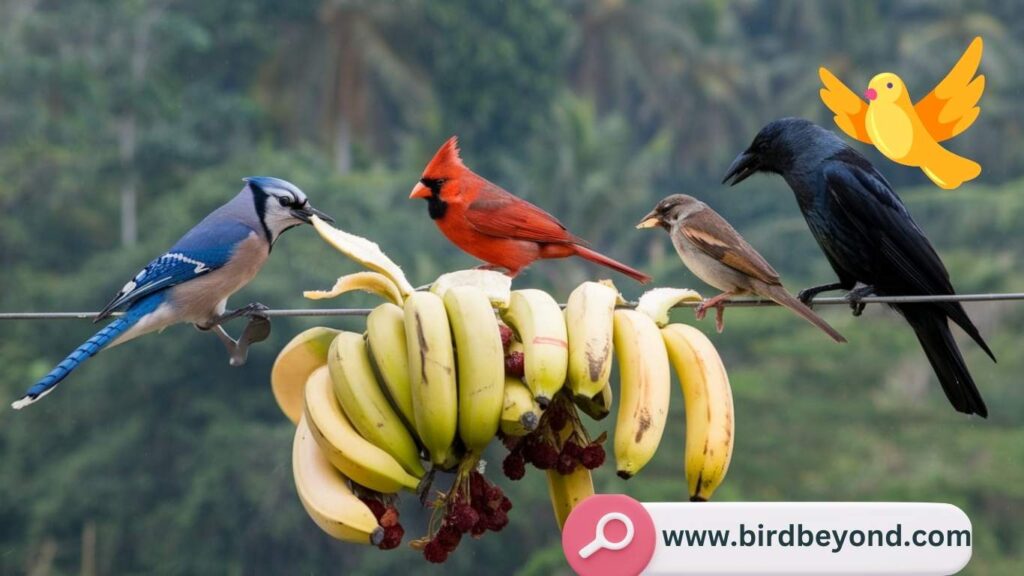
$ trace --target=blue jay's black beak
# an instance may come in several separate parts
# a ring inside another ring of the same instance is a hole
[[[291,210],[291,214],[296,218],[307,224],[311,223],[311,219],[314,215],[326,222],[331,224],[335,223],[335,220],[327,214],[316,209],[307,203],[306,205],[300,208],[295,208]]]
[[[760,166],[757,156],[749,151],[745,151],[736,158],[729,167],[722,183],[733,186],[741,182],[759,170]]]

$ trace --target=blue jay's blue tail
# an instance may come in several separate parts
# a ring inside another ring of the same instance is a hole
[[[11,405],[14,409],[19,410],[35,402],[47,394],[53,391],[58,384],[81,363],[98,352],[136,323],[139,318],[132,316],[118,318],[106,326],[71,353],[43,378],[30,388],[22,398]]]

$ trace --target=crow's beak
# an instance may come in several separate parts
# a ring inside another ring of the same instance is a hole
[[[661,221],[656,212],[652,210],[652,211],[643,218],[640,223],[637,224],[635,228],[638,229],[643,229],[652,228],[660,225]]]
[[[745,151],[736,158],[729,167],[722,183],[733,186],[744,180],[759,170],[759,163],[757,157],[749,151]]]
[[[326,222],[331,224],[336,223],[334,219],[328,215],[314,208],[311,205],[307,204],[300,208],[295,208],[291,210],[292,216],[307,224],[311,223],[312,216],[316,216]]]
[[[431,189],[426,186],[420,181],[413,189],[409,197],[411,199],[425,199],[429,198],[432,194]]]

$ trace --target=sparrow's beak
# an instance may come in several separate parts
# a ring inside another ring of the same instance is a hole
[[[431,189],[426,186],[420,181],[413,189],[409,197],[411,199],[425,199],[429,198],[432,194]]]
[[[756,156],[749,151],[745,151],[736,158],[729,167],[722,183],[733,186],[741,182],[759,170],[759,162]]]
[[[314,208],[307,203],[306,205],[300,208],[295,208],[291,210],[292,216],[307,224],[311,223],[312,216],[316,216],[326,222],[331,224],[336,223],[334,219],[328,215]]]
[[[872,88],[868,88],[865,92],[865,96],[867,100],[872,101],[876,99],[877,97],[877,92],[876,90]]]
[[[644,217],[635,227],[637,229],[643,229],[652,228],[660,225],[661,221],[656,212],[657,211],[652,211]]]

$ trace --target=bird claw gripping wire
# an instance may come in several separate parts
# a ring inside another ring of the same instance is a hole
[[[861,299],[874,295],[874,286],[862,285],[848,292],[845,298],[849,303],[855,317],[860,316],[863,312],[866,305]]]
[[[800,291],[797,296],[798,300],[807,306],[813,308],[813,299],[820,293],[839,289],[843,286],[839,283],[832,283],[824,285],[809,287]]]

